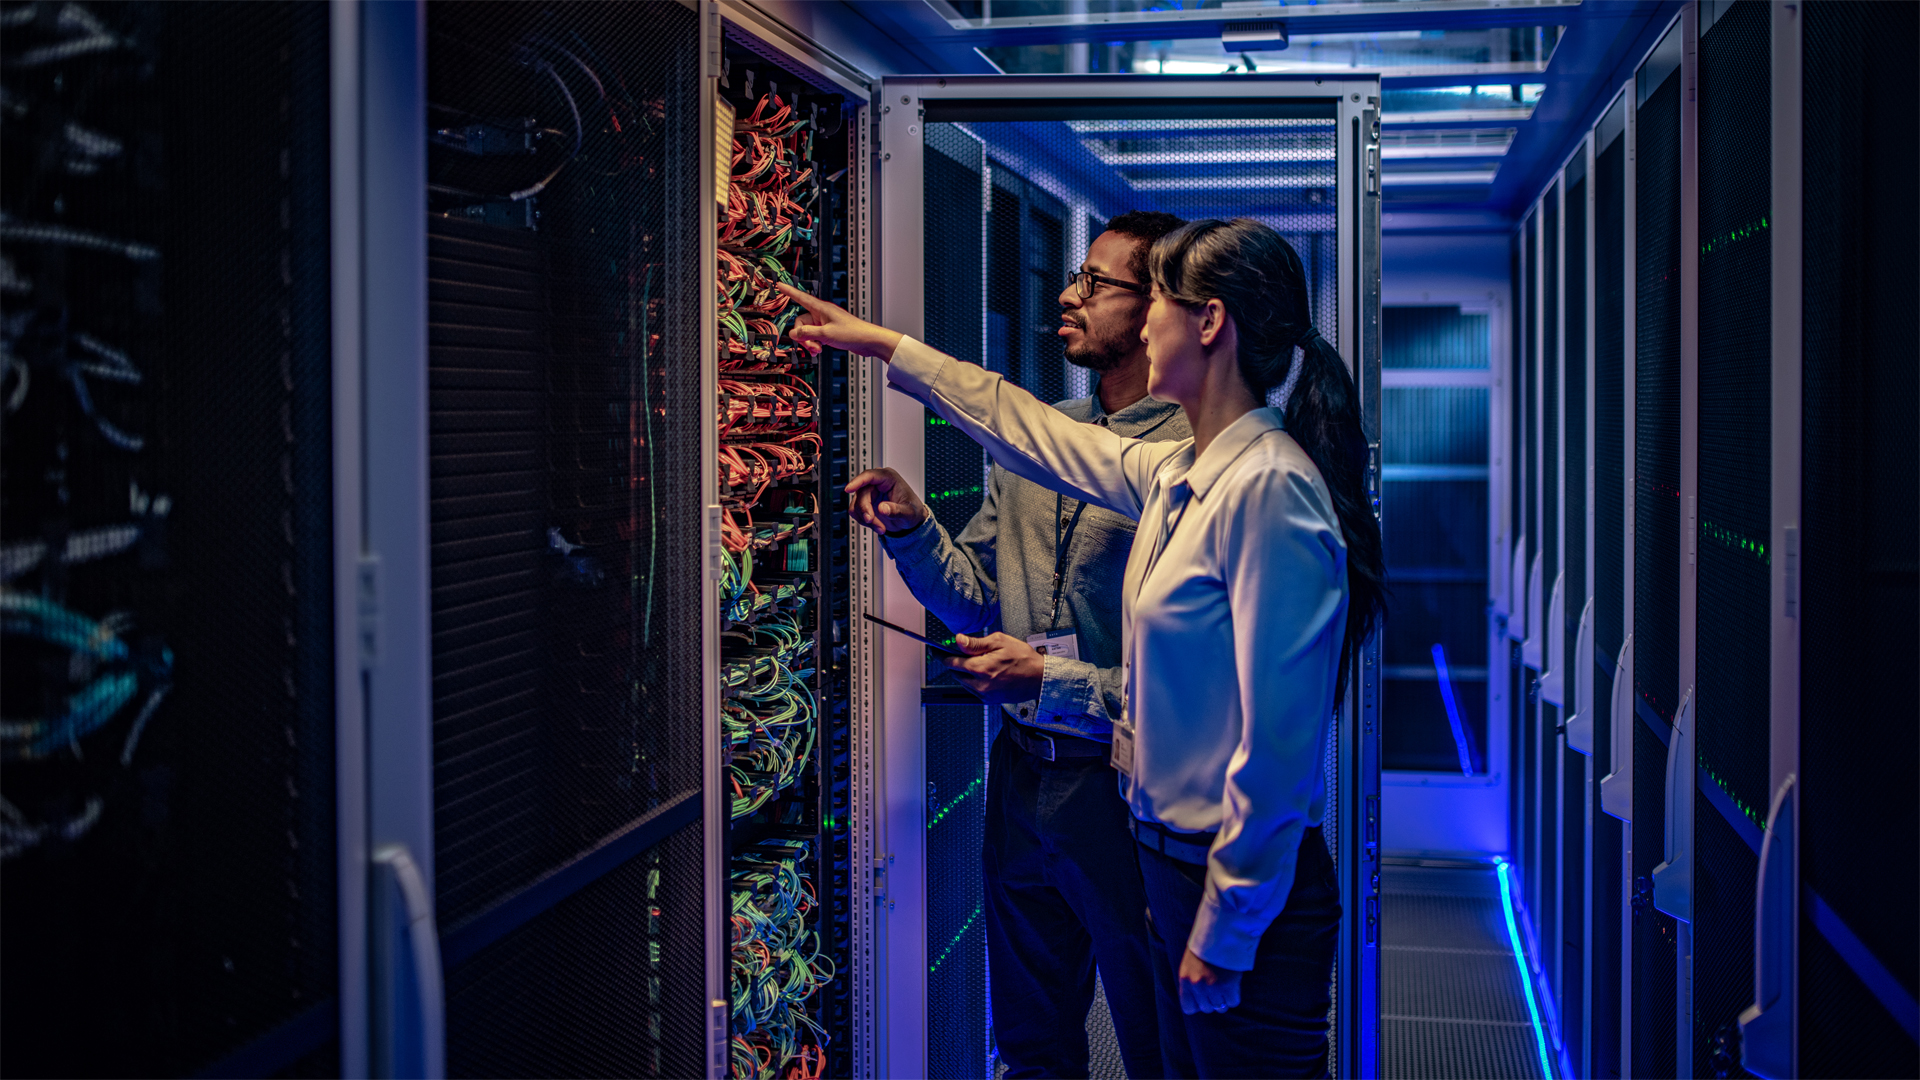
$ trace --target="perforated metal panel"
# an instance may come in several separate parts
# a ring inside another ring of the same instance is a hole
[[[690,1077],[702,1075],[705,1013],[699,989],[704,965],[701,830],[695,824],[608,874],[448,972],[446,983],[449,1076],[603,1076]]]
[[[1913,658],[1920,650],[1920,595],[1915,574],[1916,488],[1920,486],[1920,413],[1915,342],[1920,333],[1920,267],[1914,239],[1920,232],[1916,141],[1877,133],[1913,131],[1920,122],[1920,77],[1912,58],[1920,17],[1913,5],[1839,4],[1807,6],[1804,25],[1804,323],[1801,641],[1802,879],[1911,995],[1920,993],[1920,874],[1912,859],[1886,859],[1878,853],[1920,848],[1920,824],[1913,811],[1912,763],[1920,752],[1912,705],[1920,689]],[[1920,1075],[1920,1052],[1815,926],[1803,900],[1800,933],[1800,1072],[1806,1076]]]
[[[1624,305],[1625,293],[1625,139],[1621,136],[1596,154],[1594,176],[1594,454],[1594,658],[1572,656],[1595,680],[1592,694],[1593,774],[1598,779],[1614,772],[1611,702],[1617,655],[1623,642],[1624,599],[1625,459]],[[1601,1077],[1622,1075],[1619,1034],[1622,822],[1593,807],[1591,998],[1590,1074]]]
[[[931,1035],[928,1042],[929,1077],[983,1077],[990,1074],[990,1022],[986,1004],[988,972],[981,849],[986,817],[986,752],[992,715],[979,705],[929,705],[925,709],[928,736],[926,761],[927,789],[927,996]]]
[[[1666,727],[1677,709],[1680,536],[1679,475],[1679,338],[1680,110],[1681,78],[1675,69],[1638,110],[1636,170],[1636,304],[1634,640],[1636,710]],[[1666,747],[1643,720],[1634,726],[1634,820],[1633,1074],[1671,1077],[1675,1068],[1676,923],[1651,906],[1651,871],[1664,857],[1662,832]]]
[[[1564,690],[1563,722],[1574,714],[1577,683],[1590,677],[1591,661],[1578,655],[1576,643],[1586,599],[1587,529],[1586,379],[1588,178],[1583,175],[1568,186],[1564,214],[1564,306],[1562,326],[1562,356],[1564,596],[1562,625],[1548,628],[1561,636],[1563,662],[1559,672]],[[1585,999],[1585,933],[1587,881],[1586,780],[1587,757],[1563,746],[1560,761],[1562,802],[1560,818],[1562,862],[1559,869],[1560,895],[1557,944],[1560,958],[1558,1001],[1569,1060],[1582,1061]]]
[[[1706,774],[1755,825],[1763,824],[1769,799],[1771,504],[1771,146],[1770,11],[1760,0],[1745,0],[1724,11],[1700,41],[1699,166],[1699,463],[1697,691],[1695,749]],[[1730,1051],[1739,1012],[1752,1002],[1753,892],[1757,860],[1701,793],[1695,796],[1694,1063],[1702,1075],[1738,1075],[1738,1053]]]
[[[0,1070],[12,1075],[176,1075],[213,1067],[285,1024],[294,1034],[251,1060],[273,1070],[329,1054],[337,988],[332,624],[327,11],[316,5],[11,4],[5,5],[5,106],[0,116],[0,186],[5,420],[0,426],[0,566],[6,584],[3,705],[0,936],[6,967]]]
[[[1493,869],[1460,869],[1390,865],[1383,869],[1382,1045],[1384,1077],[1408,1080],[1432,1077],[1540,1077],[1540,1062],[1523,988],[1507,936]]]
[[[1595,648],[1607,657],[1617,657],[1624,640],[1624,546],[1626,478],[1624,350],[1625,309],[1625,136],[1601,150],[1595,161],[1594,339],[1594,528]],[[1608,744],[1596,734],[1596,755],[1604,754]],[[1596,770],[1604,759],[1596,756]]]
[[[699,787],[701,673],[699,614],[700,463],[686,448],[700,446],[698,297],[696,17],[685,9],[442,3],[427,9],[429,378],[433,618],[436,882],[442,935],[454,935],[647,812]],[[699,833],[685,830],[664,846],[631,859],[448,970],[448,1067],[454,1075],[563,1074],[685,1075],[699,1069],[702,932]],[[501,152],[486,131],[526,130],[533,145]]]

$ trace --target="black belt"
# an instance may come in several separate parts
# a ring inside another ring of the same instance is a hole
[[[1128,819],[1130,829],[1139,843],[1168,857],[1195,865],[1206,865],[1209,853],[1217,835],[1213,832],[1191,833],[1173,831],[1160,823],[1141,820],[1129,814]]]
[[[1072,735],[1044,732],[1023,725],[1009,719],[1004,725],[1011,739],[1025,751],[1047,761],[1054,761],[1110,757],[1111,750],[1108,744]]]
[[[1196,865],[1205,865],[1217,834],[1212,832],[1200,833],[1176,832],[1157,822],[1144,821],[1129,815],[1129,826],[1139,843],[1170,858]],[[1321,836],[1321,826],[1311,826],[1303,832],[1302,845],[1310,838],[1317,839]]]

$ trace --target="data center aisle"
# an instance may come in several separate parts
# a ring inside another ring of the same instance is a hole
[[[1381,1038],[1383,1076],[1390,1078],[1542,1078],[1542,1069],[1523,984],[1508,935],[1496,874],[1491,867],[1442,867],[1388,862],[1383,868]]]

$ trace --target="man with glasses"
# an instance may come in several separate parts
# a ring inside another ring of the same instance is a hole
[[[848,485],[853,517],[875,531],[914,595],[957,633],[968,658],[948,661],[959,681],[1004,712],[990,755],[983,861],[994,1035],[1010,1078],[1090,1075],[1085,1025],[1098,969],[1129,1076],[1162,1076],[1142,891],[1126,806],[1109,760],[1112,720],[1121,714],[1121,590],[1136,523],[1120,515],[1058,495],[993,465],[981,509],[957,537],[950,537],[899,473],[885,468],[863,472]],[[1112,219],[1058,297],[1066,360],[1097,374],[1094,394],[1055,406],[1072,418],[1150,441],[1181,440],[1192,434],[1180,406],[1147,397],[1148,359],[1141,336],[1150,302],[1146,258],[1151,243],[1185,223],[1168,213],[1134,211]]]

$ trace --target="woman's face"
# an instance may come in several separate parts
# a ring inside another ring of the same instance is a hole
[[[1196,401],[1204,378],[1205,360],[1201,331],[1207,312],[1206,307],[1190,307],[1166,296],[1156,285],[1141,336],[1146,345],[1150,365],[1148,391],[1156,399],[1187,405]]]

